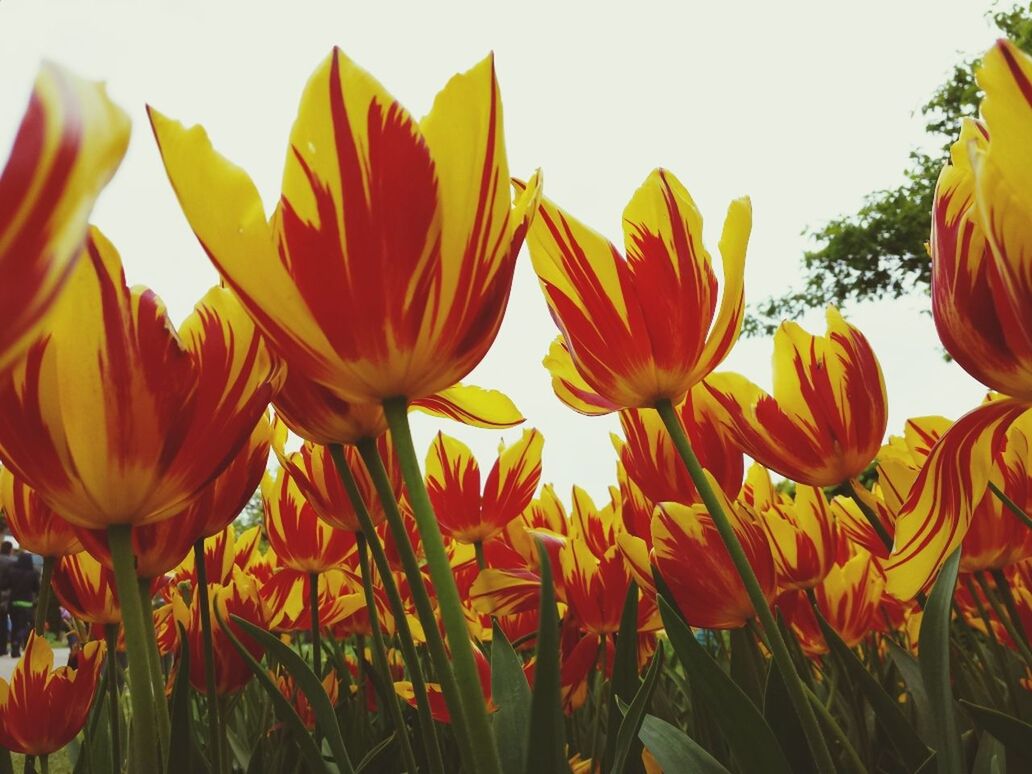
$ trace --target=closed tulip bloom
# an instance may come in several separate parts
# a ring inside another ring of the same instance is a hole
[[[612,545],[603,555],[596,555],[582,539],[569,540],[559,551],[559,567],[562,577],[563,598],[569,606],[570,613],[581,629],[591,634],[602,635],[619,631],[621,613],[632,578],[618,546]]]
[[[108,99],[104,85],[81,80],[56,64],[46,63],[40,69],[7,162],[0,176],[0,378],[39,334],[45,318],[54,305],[79,258],[90,213],[99,194],[117,169],[127,148],[130,131],[129,117]]]
[[[427,489],[442,532],[462,543],[482,542],[501,532],[508,523],[520,515],[529,505],[539,484],[541,473],[541,457],[544,440],[539,430],[525,430],[518,441],[509,447],[501,443],[498,455],[481,488],[481,477],[479,465],[469,448],[457,439],[438,433],[427,454],[426,469]]]
[[[450,81],[438,95],[428,116],[418,123],[383,87],[336,48],[316,69],[305,89],[291,136],[279,205],[271,221],[266,219],[258,191],[245,173],[214,152],[202,128],[186,129],[151,109],[151,121],[169,177],[188,220],[212,261],[290,366],[357,403],[377,403],[392,397],[422,398],[457,383],[481,360],[496,336],[508,298],[516,257],[537,202],[536,181],[513,202],[502,128],[502,109],[491,56]]]
[[[118,252],[98,230],[91,229],[86,247],[62,300],[47,323],[45,333],[0,387],[0,456],[62,516],[80,527],[94,528],[159,521],[181,511],[219,474],[245,443],[278,386],[281,370],[252,323],[228,289],[212,288],[176,333],[160,300],[148,289],[126,287]]]
[[[210,583],[228,584],[232,577],[233,567],[248,571],[264,561],[260,552],[261,527],[257,526],[244,530],[238,535],[232,523],[222,531],[204,540],[204,556],[206,577]],[[173,572],[173,584],[186,583],[194,585],[198,583],[194,553],[189,551]]]
[[[685,619],[690,625],[703,628],[726,629],[742,627],[756,615],[753,605],[710,516],[703,505],[697,504],[688,506],[675,503],[660,503],[652,524],[653,560]],[[770,547],[762,528],[724,498],[723,510],[728,515],[768,602],[773,599],[776,589],[775,569]]]
[[[0,472],[0,510],[4,513],[8,528],[22,548],[45,557],[53,557],[76,553],[83,550],[73,526],[52,510],[33,489],[15,476],[10,470],[3,468]]]
[[[878,615],[885,585],[884,575],[872,556],[863,550],[857,550],[848,561],[833,566],[821,584],[815,587],[814,591],[819,609],[832,627],[849,647],[856,646],[874,626]]]
[[[284,670],[274,675],[276,686],[282,695],[291,705],[306,728],[310,731],[314,731],[316,726],[316,716],[305,693],[298,688],[292,676]],[[334,671],[330,671],[322,680],[322,687],[332,706],[336,706],[339,699],[340,680]]]
[[[771,484],[769,473],[761,466],[754,463],[749,470],[747,482],[752,502],[748,506],[756,516],[756,520],[764,529],[768,537],[776,570],[778,584],[781,589],[798,588],[811,588],[820,582],[830,569],[834,560],[834,523],[827,499],[819,488],[802,485],[797,486],[794,500],[776,491]]]
[[[92,624],[121,624],[121,611],[115,586],[114,572],[83,550],[79,553],[60,557],[52,577],[52,587],[59,601],[74,617]]]
[[[734,439],[748,455],[766,467],[797,482],[813,486],[835,486],[855,477],[871,462],[880,447],[887,424],[887,399],[880,366],[868,341],[858,329],[845,322],[837,310],[830,306],[827,311],[827,336],[813,336],[794,323],[784,322],[774,335],[773,396],[740,375],[732,373],[713,374],[705,384],[725,412],[725,422]]]
[[[106,652],[104,641],[92,641],[84,644],[75,669],[67,666],[54,668],[53,652],[45,639],[32,632],[29,637],[23,657],[14,667],[9,681],[0,677],[0,744],[8,750],[30,756],[43,756],[56,752],[72,741],[83,727],[89,713]]]
[[[724,359],[739,335],[744,305],[743,280],[745,253],[751,226],[751,206],[747,198],[731,203],[719,245],[723,261],[724,290],[718,310],[716,276],[702,238],[702,217],[688,192],[668,170],[654,170],[634,195],[623,213],[625,253],[549,201],[543,199],[527,238],[532,260],[554,320],[560,329],[577,374],[596,395],[615,408],[647,408],[666,398],[675,404]]]
[[[697,491],[658,413],[652,409],[628,409],[620,412],[620,421],[626,442],[614,437],[614,443],[628,477],[633,479],[644,495],[654,502],[672,501],[687,504],[699,502]],[[687,436],[702,465],[713,474],[724,493],[730,498],[736,497],[741,487],[744,469],[742,452],[732,441],[720,421],[720,409],[703,385],[695,385],[676,410]]]
[[[292,475],[281,467],[274,476],[267,475],[262,484],[262,496],[265,513],[265,532],[270,545],[283,565],[305,573],[320,573],[330,569],[340,567],[355,550],[356,542],[355,533],[333,527],[318,517],[316,511],[303,495]]]

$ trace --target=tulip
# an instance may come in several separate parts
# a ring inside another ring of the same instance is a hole
[[[742,627],[757,615],[749,595],[720,539],[712,519],[704,506],[660,503],[652,523],[654,562],[686,621],[691,625],[703,628],[728,629]],[[732,526],[752,566],[768,604],[773,599],[776,588],[775,567],[770,548],[762,527],[751,521],[741,509],[733,507],[725,498],[723,511],[731,516]]]
[[[525,430],[519,440],[511,446],[500,445],[498,455],[481,489],[480,467],[468,447],[457,439],[438,433],[427,454],[426,469],[427,489],[442,531],[451,538],[462,543],[481,544],[500,532],[529,505],[540,480],[543,437],[538,430]]]
[[[720,243],[726,285],[718,312],[716,305],[716,280],[709,255],[702,243],[702,219],[690,195],[670,172],[660,169],[652,172],[630,201],[623,215],[626,257],[607,240],[544,198],[527,238],[534,267],[551,312],[564,337],[566,349],[578,374],[593,392],[616,408],[650,408],[663,399],[676,403],[722,361],[738,337],[744,304],[743,273],[746,247],[751,226],[751,208],[747,198],[731,203]]]
[[[316,716],[307,697],[303,691],[299,690],[292,676],[285,672],[279,672],[274,675],[276,685],[281,694],[291,705],[306,728],[310,731],[314,731],[316,726]],[[336,706],[339,699],[340,681],[335,672],[330,671],[322,680],[322,686],[332,706]]]
[[[725,412],[724,421],[733,438],[749,456],[766,467],[797,482],[813,486],[837,486],[857,476],[868,466],[880,447],[887,424],[886,394],[881,370],[870,344],[859,330],[845,322],[837,310],[830,306],[827,311],[827,336],[813,336],[794,323],[784,322],[774,336],[773,397],[739,374],[723,373],[710,376],[704,384]]]
[[[688,504],[700,501],[696,489],[657,412],[652,409],[628,409],[620,412],[620,422],[627,442],[614,438],[614,444],[628,476],[653,503],[667,501]],[[685,432],[704,467],[714,475],[724,493],[730,498],[736,497],[742,484],[744,468],[741,450],[733,444],[721,424],[719,407],[703,385],[695,385],[676,410]]]
[[[44,637],[31,633],[23,656],[14,668],[9,681],[0,677],[0,743],[8,750],[31,756],[45,756],[58,751],[74,739],[85,724],[93,699],[106,650],[103,641],[86,642],[79,656],[77,668],[65,667],[54,668],[52,650]]]
[[[797,487],[794,501],[774,490],[768,473],[761,465],[755,464],[749,470],[746,486],[749,490],[747,509],[756,515],[756,521],[764,528],[770,545],[775,566],[778,584],[781,589],[807,589],[819,584],[831,568],[833,560],[834,527],[829,504],[820,488],[801,485]]]
[[[264,628],[268,625],[268,614],[255,579],[238,568],[233,568],[231,580],[226,584],[210,583],[209,594],[212,617],[224,623],[253,657],[260,658],[264,649],[230,619],[233,615]],[[193,688],[202,693],[206,692],[205,662],[200,616],[200,600],[198,595],[192,596],[189,606],[178,593],[173,598],[173,613],[177,624],[185,629],[186,635],[185,643],[190,652],[190,664],[189,681]],[[215,688],[219,696],[235,693],[243,688],[252,676],[251,668],[236,650],[221,624],[213,630]]]
[[[324,629],[331,628],[341,621],[352,616],[360,609],[365,608],[365,601],[361,593],[354,588],[343,571],[338,569],[331,569],[314,576],[288,567],[283,567],[276,571],[267,582],[261,584],[260,593],[268,614],[268,626],[271,631],[288,632],[310,629],[312,625],[310,585],[313,576],[317,579],[318,612],[317,617],[318,625]]]
[[[1015,399],[990,402],[962,417],[936,445],[899,516],[894,551],[885,567],[890,594],[908,599],[930,584],[945,560],[963,541],[990,476],[992,455],[1008,426],[1032,403],[1032,334],[1026,312],[1032,297],[1028,266],[1030,248],[1025,227],[1032,209],[1024,197],[1014,193],[1027,189],[1029,173],[1023,145],[1032,121],[1029,105],[1032,59],[1007,41],[999,41],[983,58],[975,77],[985,96],[981,108],[982,123],[967,121],[950,154],[950,163],[942,170],[934,193],[931,241],[933,315],[942,343],[962,367],[986,385]]]
[[[78,553],[61,557],[58,561],[52,580],[53,589],[62,606],[78,619],[95,624],[120,624],[122,619],[122,613],[116,588],[114,572],[86,552]],[[134,596],[137,590],[134,586]]]
[[[108,99],[104,85],[82,80],[55,64],[45,63],[40,69],[7,162],[0,177],[0,380],[37,337],[75,267],[86,232],[88,218],[98,195],[117,169],[127,148],[130,131],[129,117]]]
[[[23,549],[47,557],[55,557],[81,552],[83,548],[71,524],[51,509],[33,489],[5,468],[0,470],[0,508],[4,513],[8,527]]]
[[[317,574],[343,565],[348,556],[355,550],[355,538],[353,533],[334,528],[319,518],[311,504],[305,499],[297,483],[289,472],[281,467],[274,476],[267,475],[262,484],[262,495],[265,512],[265,531],[270,545],[283,565],[302,572]]]
[[[621,614],[632,578],[618,546],[612,545],[603,555],[596,555],[583,540],[575,539],[566,543],[559,551],[559,567],[562,578],[563,598],[569,606],[571,615],[581,629],[587,633],[603,637],[619,630]],[[649,606],[648,613],[651,620],[646,624],[639,615],[639,631],[656,630],[660,625],[653,606]]]

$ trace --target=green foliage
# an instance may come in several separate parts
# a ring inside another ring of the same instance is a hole
[[[808,234],[817,245],[802,257],[802,288],[755,303],[742,329],[746,335],[771,334],[782,319],[794,318],[807,311],[827,305],[900,297],[913,292],[929,292],[930,264],[925,246],[929,234],[933,192],[938,173],[947,159],[949,146],[958,136],[963,118],[977,115],[981,95],[973,78],[978,58],[957,64],[948,78],[920,108],[933,152],[915,149],[903,174],[904,182],[896,187],[870,193],[857,213],[837,217]],[[991,15],[1000,35],[1009,38],[1025,51],[1032,52],[1032,6],[1019,6]]]

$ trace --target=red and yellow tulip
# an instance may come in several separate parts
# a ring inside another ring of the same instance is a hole
[[[562,396],[565,382],[583,380],[590,393],[587,401],[573,393],[572,407],[598,414],[605,408],[648,408],[665,398],[676,404],[724,359],[739,335],[744,307],[743,278],[746,247],[751,227],[751,206],[747,198],[736,200],[730,206],[719,245],[723,261],[725,287],[718,311],[716,279],[710,257],[702,242],[702,217],[688,192],[670,172],[660,169],[651,172],[623,212],[625,255],[609,241],[544,198],[528,235],[531,257],[550,310],[563,335],[563,346],[554,346],[545,362],[552,374],[557,393]],[[565,367],[564,353],[571,358],[573,369]]]
[[[54,63],[45,63],[40,69],[7,162],[0,176],[0,379],[33,342],[67,282],[79,257],[93,204],[121,162],[128,145],[130,126],[128,115],[110,101],[102,84],[83,81]]]
[[[48,320],[43,337],[31,347],[25,359],[0,384],[0,457],[52,507],[75,525],[97,529],[119,524],[144,524],[170,517],[188,505],[228,464],[245,443],[278,386],[282,371],[242,308],[226,288],[211,289],[176,333],[158,296],[146,289],[128,289],[116,249],[98,230],[92,229],[63,299]]]
[[[87,552],[83,551],[79,553],[63,556],[58,561],[52,577],[52,587],[59,601],[74,617],[92,624],[120,624],[121,614],[113,571],[102,564]]]
[[[497,334],[511,285],[516,256],[536,207],[537,179],[512,202],[502,127],[502,112],[492,57],[451,80],[438,95],[430,113],[418,123],[383,87],[336,48],[315,70],[304,91],[291,137],[279,206],[271,220],[267,219],[257,190],[245,173],[215,152],[202,128],[186,129],[151,109],[151,121],[170,180],[188,220],[213,262],[289,366],[356,403],[378,403],[395,396],[423,398],[457,383],[481,360]]]
[[[32,632],[29,637],[24,654],[14,668],[9,681],[0,677],[0,744],[8,750],[28,755],[43,756],[56,752],[69,743],[83,727],[89,713],[106,651],[104,641],[92,641],[85,644],[79,656],[77,668],[65,667],[54,668],[53,653],[45,638]]]
[[[74,527],[51,509],[34,490],[14,475],[10,470],[3,468],[0,472],[0,509],[4,514],[9,529],[22,548],[45,557],[53,557],[76,553],[83,550]]]
[[[726,424],[733,438],[749,456],[766,467],[798,482],[814,486],[835,486],[857,476],[873,460],[881,444],[887,424],[887,399],[880,366],[866,337],[842,318],[836,308],[827,308],[827,336],[814,336],[794,323],[784,322],[774,335],[773,396],[740,375],[732,373],[713,374],[706,381],[706,387],[724,410]]]
[[[456,439],[438,432],[427,454],[426,467],[427,489],[442,532],[461,543],[483,542],[502,531],[508,523],[520,515],[529,505],[540,480],[543,437],[537,430],[525,430],[519,440],[511,446],[500,445],[499,453],[481,489],[480,468],[470,449]]]

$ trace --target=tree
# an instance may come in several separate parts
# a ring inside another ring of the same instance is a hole
[[[838,217],[808,235],[818,244],[802,257],[803,281],[802,288],[754,304],[743,328],[746,335],[771,334],[782,319],[797,317],[808,310],[834,304],[901,297],[913,292],[929,292],[931,268],[925,245],[929,235],[933,193],[938,174],[948,157],[949,146],[959,134],[962,119],[976,115],[981,97],[973,74],[980,60],[976,59],[956,64],[948,81],[938,88],[920,110],[926,121],[925,128],[936,150],[930,153],[918,149],[911,152],[903,183],[897,187],[870,193],[857,213]],[[1032,6],[1017,6],[991,15],[1001,35],[1012,39],[1021,49],[1032,53]]]

